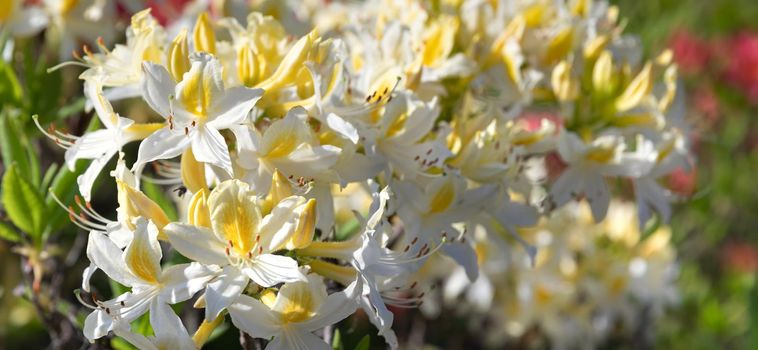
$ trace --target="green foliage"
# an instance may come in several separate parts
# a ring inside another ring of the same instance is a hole
[[[13,243],[17,243],[21,241],[21,237],[19,233],[15,229],[9,225],[2,222],[0,222],[0,238]]]
[[[18,166],[13,164],[7,170],[3,177],[2,184],[3,189],[2,198],[3,205],[10,219],[17,227],[31,236],[34,241],[38,240],[41,234],[43,225],[43,218],[45,211],[43,199],[41,195],[35,187],[27,181],[24,175],[19,172]]]
[[[362,338],[360,342],[356,345],[355,350],[368,350],[370,347],[370,341],[371,339],[369,335],[367,334]]]
[[[332,342],[331,346],[333,350],[341,350],[344,348],[343,347],[340,330],[337,327],[334,331]]]

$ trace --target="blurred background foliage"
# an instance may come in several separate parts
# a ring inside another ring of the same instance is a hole
[[[673,48],[687,96],[688,116],[698,161],[696,171],[671,177],[671,185],[684,194],[671,223],[681,269],[679,283],[682,301],[657,324],[656,347],[684,349],[717,348],[758,349],[758,290],[756,282],[758,266],[758,75],[758,3],[754,0],[687,1],[675,0],[613,0],[628,21],[627,32],[639,35],[649,55],[668,47]],[[69,291],[77,289],[85,265],[83,248],[87,237],[66,220],[66,214],[53,200],[51,191],[65,203],[73,203],[76,174],[61,164],[62,151],[43,137],[33,124],[32,115],[39,114],[42,126],[61,121],[72,134],[79,135],[91,125],[90,115],[82,111],[84,103],[74,69],[46,72],[56,59],[32,39],[16,41],[18,57],[10,64],[0,60],[0,142],[3,176],[3,211],[0,220],[0,335],[0,348],[44,348],[51,341],[48,330],[61,333],[71,332],[84,316],[67,312],[77,301]],[[220,347],[237,345],[236,334],[208,344]],[[100,188],[94,200],[115,196],[114,188]],[[166,194],[156,188],[145,190],[161,204]],[[360,331],[344,335],[347,344],[357,344]],[[59,276],[47,272],[43,278],[35,269],[69,271]],[[399,314],[398,328],[414,321]],[[41,210],[31,210],[28,204],[36,201],[44,203]],[[43,251],[53,259],[40,259]],[[113,208],[101,208],[105,212],[113,212]],[[339,328],[355,328],[354,324]]]
[[[620,13],[628,19],[628,33],[639,34],[649,53],[668,47],[672,48],[680,65],[680,72],[687,94],[688,117],[691,124],[697,159],[697,171],[674,180],[692,194],[679,205],[671,223],[681,268],[679,283],[682,304],[658,324],[657,345],[663,348],[727,348],[758,349],[758,290],[755,283],[758,264],[758,217],[755,212],[758,208],[758,94],[758,3],[750,0],[702,1],[654,0],[649,1],[622,0],[614,1],[620,8]]]

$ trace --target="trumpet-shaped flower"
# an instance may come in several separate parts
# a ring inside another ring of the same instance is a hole
[[[140,146],[138,158],[134,168],[140,169],[145,163],[160,159],[169,159],[177,156],[190,146],[195,157],[198,161],[217,166],[229,174],[233,173],[228,147],[219,130],[227,129],[244,121],[263,93],[262,89],[251,89],[244,87],[225,88],[222,76],[222,65],[211,55],[203,52],[191,55],[191,68],[176,85],[167,69],[163,66],[148,62],[144,62],[145,77],[143,87],[143,97],[149,105],[167,121],[166,125],[145,139]]]
[[[361,291],[361,286],[359,282],[354,282],[343,291],[327,295],[326,287],[321,277],[312,274],[304,281],[287,283],[282,286],[275,297],[271,291],[264,292],[260,300],[244,295],[228,308],[234,325],[254,337],[269,339],[273,338],[266,348],[267,350],[288,349],[307,350],[312,349],[329,349],[330,346],[312,332],[340,321],[355,312],[357,305],[355,301]]]
[[[125,286],[130,287],[131,291],[121,295],[114,299],[102,302],[96,301],[95,309],[85,320],[84,335],[91,340],[97,339],[105,335],[121,322],[129,323],[140,316],[152,306],[158,306],[162,303],[174,304],[191,298],[196,292],[200,291],[215,274],[216,270],[197,263],[181,264],[162,269],[160,263],[162,252],[157,240],[158,230],[155,225],[140,217],[136,223],[135,236],[123,252],[112,240],[102,233],[94,231],[90,233],[87,251],[87,255],[91,262],[115,281]]]
[[[106,128],[88,133],[80,137],[73,136],[56,130],[45,131],[38,123],[37,125],[44,133],[58,144],[66,149],[65,159],[69,168],[73,170],[78,159],[93,159],[84,173],[77,178],[80,192],[86,201],[90,200],[91,190],[95,180],[110,159],[126,144],[132,141],[142,140],[160,128],[160,124],[145,124],[135,123],[130,119],[122,117],[115,113],[110,103],[103,94],[101,81],[94,79],[85,82],[85,95],[95,108],[96,114]]]
[[[656,152],[624,152],[625,145],[620,136],[609,135],[601,136],[589,144],[585,144],[577,135],[565,131],[558,140],[558,151],[562,159],[569,165],[551,187],[550,192],[551,206],[556,207],[564,205],[571,199],[583,194],[591,206],[593,216],[596,221],[600,221],[605,217],[610,200],[610,192],[603,176],[626,176],[634,178],[639,177],[649,172],[655,161]],[[638,148],[651,150],[653,147],[645,147],[641,144]]]
[[[223,270],[217,279],[208,284],[206,291],[206,320],[213,320],[218,314],[238,297],[250,280],[263,287],[270,287],[283,282],[293,282],[305,279],[293,258],[272,253],[284,248],[298,226],[297,207],[307,204],[304,198],[297,196],[291,196],[283,199],[273,207],[268,215],[262,216],[260,199],[251,192],[249,185],[238,180],[228,180],[218,185],[210,194],[207,201],[211,224],[209,228],[177,223],[168,224],[164,230],[174,248],[187,257],[204,264],[223,266]]]

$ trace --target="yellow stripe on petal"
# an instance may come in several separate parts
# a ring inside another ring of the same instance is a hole
[[[160,247],[157,242],[156,238],[157,232],[151,232],[150,226],[141,218],[134,233],[134,237],[124,252],[124,256],[126,264],[132,273],[139,278],[148,283],[157,284],[161,274],[160,259]]]
[[[439,213],[444,211],[448,209],[452,204],[456,197],[456,192],[455,183],[451,180],[445,180],[436,190],[433,194],[431,199],[429,203],[429,213]]]
[[[247,87],[253,87],[258,81],[258,66],[255,61],[255,55],[249,43],[245,43],[239,50],[237,56],[237,71],[239,80]]]
[[[565,58],[573,48],[574,42],[574,31],[572,27],[568,27],[557,34],[549,43],[544,58],[544,64],[552,64]]]
[[[60,10],[60,14],[61,16],[65,16],[71,12],[78,4],[80,0],[61,0]],[[8,0],[3,0],[6,1],[10,1]]]
[[[241,255],[248,254],[255,246],[255,236],[261,216],[257,203],[257,198],[250,193],[249,185],[238,180],[229,180],[221,183],[213,190],[209,198],[212,226],[215,233],[223,238],[225,242],[231,243],[233,249]]]
[[[126,225],[131,229],[136,229],[131,220],[139,217],[143,217],[151,220],[157,227],[160,230],[170,222],[167,216],[160,206],[140,191],[119,180],[116,180],[117,184],[119,204],[126,215]],[[166,239],[164,234],[160,233],[159,238]]]

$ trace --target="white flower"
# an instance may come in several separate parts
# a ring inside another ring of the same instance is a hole
[[[610,201],[610,193],[604,176],[619,176],[638,177],[647,173],[654,163],[656,154],[652,152],[639,153],[624,152],[625,146],[624,140],[620,136],[608,135],[602,136],[596,139],[590,144],[586,144],[577,136],[570,132],[563,132],[558,141],[558,151],[563,161],[569,165],[552,186],[549,192],[553,207],[561,207],[571,199],[583,194],[592,208],[592,214],[596,221],[600,221],[605,217]],[[640,149],[651,149],[641,144]]]
[[[317,330],[336,323],[354,313],[357,307],[355,300],[361,291],[361,285],[356,281],[342,291],[327,296],[326,287],[321,277],[311,274],[306,281],[287,283],[282,286],[275,298],[272,291],[263,295],[260,300],[244,295],[239,298],[229,309],[233,324],[241,330],[257,338],[273,338],[266,348],[267,350],[288,349],[330,349],[330,345],[312,333]]]
[[[131,288],[130,292],[123,294],[112,300],[97,303],[96,308],[85,320],[84,333],[88,339],[93,340],[106,335],[117,323],[124,322],[128,323],[140,316],[150,307],[165,303],[174,304],[189,299],[204,286],[215,274],[214,269],[195,263],[174,265],[164,270],[160,264],[162,253],[157,239],[158,231],[154,225],[141,218],[136,223],[134,237],[125,250],[121,251],[115,243],[103,233],[94,231],[90,233],[87,251],[87,255],[91,262],[116,282]],[[157,300],[158,304],[152,303]]]
[[[83,174],[77,178],[80,192],[86,201],[90,200],[91,190],[95,180],[109,160],[126,144],[130,142],[143,139],[160,128],[160,124],[145,124],[135,123],[130,119],[122,117],[115,113],[110,103],[103,94],[102,83],[99,79],[85,80],[84,87],[85,95],[95,108],[96,114],[105,128],[100,130],[90,132],[78,137],[54,130],[46,131],[40,126],[35,117],[35,122],[40,130],[62,147],[66,148],[65,160],[70,170],[74,170],[77,160],[82,159],[93,159]]]
[[[144,350],[176,349],[183,350],[195,350],[196,346],[179,318],[168,304],[153,300],[150,306],[150,323],[154,332],[154,336],[145,336],[141,334],[135,333],[131,330],[128,324],[120,323],[113,329],[114,334],[119,336],[138,348]]]
[[[13,37],[28,37],[36,34],[48,25],[48,18],[43,8],[37,5],[24,5],[24,1],[20,0],[4,0],[0,6],[0,26],[9,31]]]
[[[200,227],[178,223],[172,223],[166,226],[164,231],[175,249],[187,257],[204,264],[223,266],[223,270],[217,279],[208,284],[206,292],[206,320],[212,320],[241,294],[249,280],[263,287],[269,287],[284,282],[293,282],[306,279],[299,270],[297,262],[289,257],[272,254],[276,251],[282,249],[295,230],[297,217],[296,208],[305,203],[305,199],[297,196],[288,197],[282,200],[272,209],[270,214],[262,216],[259,200],[251,191],[249,185],[238,180],[228,180],[218,185],[211,193],[208,200],[212,228]]]
[[[231,160],[226,142],[219,131],[242,123],[264,92],[260,89],[251,89],[244,87],[225,89],[222,76],[222,66],[212,55],[205,53],[196,53],[191,56],[191,68],[177,85],[165,67],[148,62],[144,62],[145,77],[143,88],[143,97],[148,104],[163,117],[167,119],[167,125],[151,135],[142,142],[135,168],[140,169],[145,163],[156,160],[176,157],[189,147],[198,161],[217,166],[229,174],[233,173]]]

